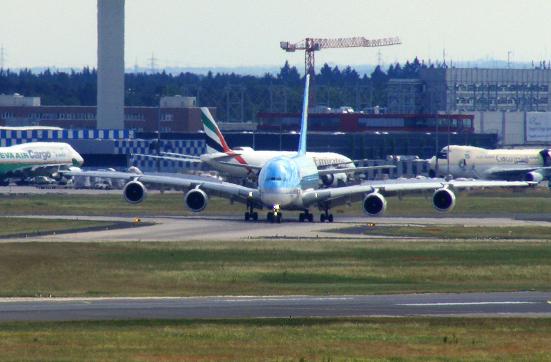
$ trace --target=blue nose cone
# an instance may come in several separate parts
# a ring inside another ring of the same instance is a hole
[[[293,183],[295,180],[297,172],[295,164],[289,158],[283,157],[279,157],[268,162],[262,169],[259,176],[259,184],[265,189],[281,189],[293,187]]]

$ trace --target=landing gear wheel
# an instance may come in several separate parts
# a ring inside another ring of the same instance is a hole
[[[308,221],[311,223],[312,223],[314,218],[313,219],[313,214],[311,214],[309,213],[307,217],[308,217]]]
[[[273,224],[274,220],[274,216],[273,212],[268,212],[267,215],[267,220],[268,222],[272,222]]]
[[[304,222],[305,218],[305,214],[304,213],[300,213],[299,216],[299,222]]]
[[[253,212],[251,217],[253,221],[257,221],[258,219],[258,214],[257,212]]]
[[[281,223],[282,215],[283,214],[279,213],[276,215],[276,221],[277,223]]]
[[[245,212],[244,217],[245,221],[249,221],[251,216],[249,212]]]
[[[331,214],[329,213],[329,209],[325,209],[324,213],[320,214],[320,221],[322,222],[326,222],[332,223],[334,219],[333,218],[333,214]]]

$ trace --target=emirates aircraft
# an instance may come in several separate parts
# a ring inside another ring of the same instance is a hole
[[[261,169],[267,162],[275,157],[283,156],[290,157],[297,153],[292,151],[265,151],[255,150],[249,147],[230,148],[208,108],[201,107],[201,118],[206,139],[206,153],[200,156],[193,156],[184,154],[163,152],[160,156],[140,154],[134,154],[138,156],[185,162],[206,163],[212,168],[232,178],[245,178],[249,177],[256,179]],[[351,159],[341,154],[332,152],[308,152],[308,156],[313,159],[318,169],[321,183],[325,186],[342,186],[352,179],[356,173],[363,173],[370,170],[395,168],[391,165],[356,167]]]
[[[540,182],[551,177],[551,158],[549,149],[496,149],[492,150],[470,146],[451,145],[443,148],[440,153],[429,160],[430,168],[430,176],[451,176],[455,178],[469,178],[493,180],[520,180]]]
[[[27,177],[40,175],[51,176],[61,170],[75,170],[83,164],[83,159],[80,154],[76,151],[67,143],[47,142],[32,142],[8,147],[0,147],[0,186],[5,186],[9,184],[9,179],[14,178],[22,179]]]

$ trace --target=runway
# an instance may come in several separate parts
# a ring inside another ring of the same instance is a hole
[[[347,234],[334,231],[339,228],[349,228],[358,225],[364,225],[368,222],[389,225],[454,225],[477,226],[544,226],[551,227],[551,223],[547,221],[521,220],[504,217],[484,218],[468,217],[430,218],[392,217],[379,217],[375,218],[361,217],[338,217],[334,223],[300,223],[295,220],[286,220],[281,224],[273,224],[265,221],[253,222],[244,222],[241,217],[223,216],[184,216],[180,217],[146,217],[141,220],[155,225],[132,228],[49,235],[19,239],[9,238],[0,240],[4,242],[25,241],[39,241],[88,242],[109,241],[113,242],[138,241],[221,241],[257,239],[288,238],[294,239],[299,238],[367,239],[379,238],[386,238],[375,234]],[[100,220],[133,222],[133,217],[94,217],[72,216],[27,216],[61,219]],[[389,237],[393,239],[399,239],[399,237]],[[412,240],[417,238],[406,238]]]
[[[387,316],[399,317],[412,316],[434,316],[551,317],[551,293],[531,292],[511,293],[424,294],[358,296],[272,296],[250,297],[230,296],[218,297],[164,298],[115,298],[17,299],[0,299],[0,322],[17,321],[64,321],[87,320],[166,319],[231,318],[348,317]]]

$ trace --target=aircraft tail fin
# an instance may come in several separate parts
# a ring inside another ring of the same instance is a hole
[[[231,151],[230,147],[227,144],[220,130],[210,112],[207,107],[200,107],[201,115],[201,119],[206,137],[206,143],[207,153],[227,152]]]
[[[309,88],[310,79],[310,75],[306,73],[305,80],[305,84],[302,113],[300,135],[298,153],[300,155],[306,154],[307,144],[308,112]]]

